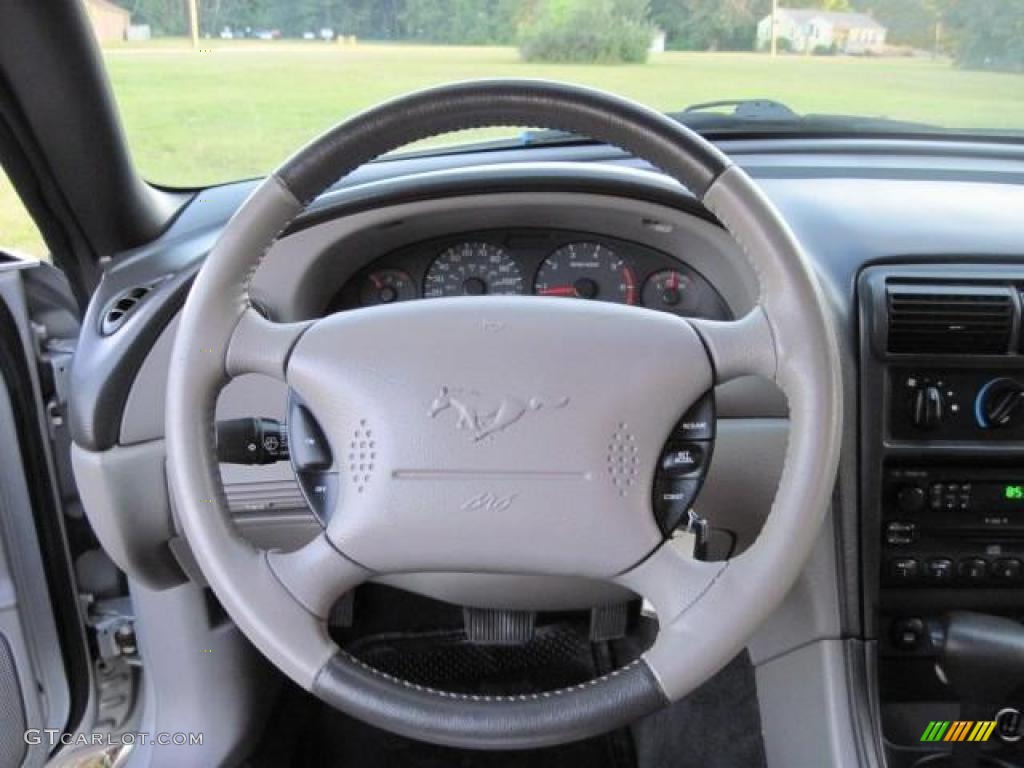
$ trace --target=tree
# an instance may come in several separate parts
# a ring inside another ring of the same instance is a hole
[[[603,63],[634,63],[646,61],[654,30],[649,21],[648,0],[542,0],[528,8],[519,35],[520,54],[525,60],[534,61]]]
[[[987,69],[1016,72],[1024,72],[1024,0],[1001,0],[997,3],[990,0],[950,0],[944,16],[948,21],[955,62],[965,68]]]
[[[852,10],[850,0],[786,0],[779,4],[789,8],[817,8],[829,11],[838,11],[843,12]]]
[[[133,22],[139,24],[148,24],[155,35],[186,35],[188,28],[187,6],[183,0],[122,0],[119,4],[128,9],[132,15]]]
[[[404,11],[400,12],[401,24],[408,38],[433,42],[471,44],[507,44],[514,41],[523,0],[404,0]]]
[[[857,10],[870,13],[888,29],[887,42],[897,45],[908,45],[918,49],[930,50],[934,49],[936,38],[936,27],[941,17],[941,10],[934,0],[858,0],[856,6]]]
[[[672,48],[690,50],[751,50],[754,46],[757,22],[770,12],[771,0],[651,0],[651,15],[654,22],[666,32],[668,46]]]

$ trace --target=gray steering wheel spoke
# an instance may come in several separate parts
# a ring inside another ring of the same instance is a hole
[[[713,365],[716,385],[746,375],[761,375],[775,380],[778,360],[774,334],[764,308],[759,304],[743,317],[734,321],[718,321],[695,319],[690,321],[705,345]]]
[[[616,577],[615,582],[630,589],[648,600],[654,608],[662,628],[669,626],[708,591],[718,576],[727,567],[727,562],[708,562],[695,559],[692,544],[685,536],[677,540],[669,539],[641,563]]]
[[[244,311],[235,327],[228,345],[225,363],[227,375],[234,377],[250,373],[264,374],[285,382],[288,357],[299,339],[316,321],[281,323],[268,320],[250,306]]]
[[[300,548],[291,552],[267,551],[267,562],[274,575],[291,596],[313,615],[325,620],[333,603],[340,597],[365,581],[371,575],[366,569],[345,557],[332,546],[325,535],[321,534]]]

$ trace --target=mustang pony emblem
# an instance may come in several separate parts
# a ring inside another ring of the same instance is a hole
[[[559,409],[568,405],[570,398],[564,397],[550,401],[535,397],[525,401],[512,395],[499,398],[489,398],[474,390],[442,386],[440,392],[431,405],[429,411],[431,419],[451,408],[457,415],[456,428],[470,432],[475,443],[499,432],[518,422],[526,413],[539,410],[545,407]]]

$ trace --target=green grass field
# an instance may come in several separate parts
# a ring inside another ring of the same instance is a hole
[[[146,178],[167,185],[201,185],[262,174],[284,159],[294,149],[341,118],[388,97],[433,84],[484,76],[539,77],[587,84],[607,89],[668,111],[694,102],[724,98],[769,97],[784,101],[800,112],[829,112],[900,118],[959,128],[1024,128],[1024,75],[959,71],[947,62],[928,59],[860,59],[718,53],[657,53],[646,65],[600,66],[524,64],[510,48],[442,47],[364,44],[345,46],[321,43],[205,41],[199,53],[174,40],[118,46],[104,52],[136,163]],[[0,241],[39,253],[39,247],[7,188],[0,186]]]

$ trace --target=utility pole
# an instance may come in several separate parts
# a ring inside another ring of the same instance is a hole
[[[770,49],[772,58],[777,56],[777,22],[778,0],[772,0],[771,15],[770,24],[771,28],[770,37]]]
[[[199,24],[197,4],[198,0],[188,0],[188,4],[189,24],[193,49],[199,49]]]

